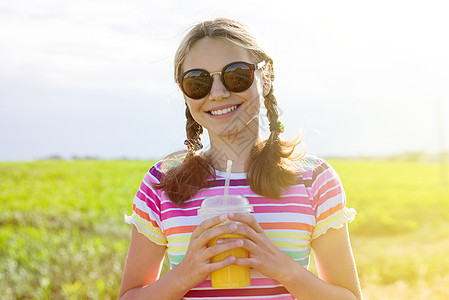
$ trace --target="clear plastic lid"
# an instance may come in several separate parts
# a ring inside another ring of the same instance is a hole
[[[249,203],[249,201],[245,197],[238,195],[219,195],[204,199],[200,209],[198,209],[198,215],[200,215],[203,220],[219,215],[227,213],[249,213],[253,211],[253,207]]]

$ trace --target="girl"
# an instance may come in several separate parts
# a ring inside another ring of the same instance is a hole
[[[328,163],[320,158],[310,156],[298,157],[293,153],[300,140],[284,141],[279,136],[284,129],[278,118],[277,101],[273,94],[273,61],[257,44],[245,25],[232,20],[221,18],[197,24],[186,36],[177,50],[175,58],[175,78],[184,95],[186,107],[186,152],[174,154],[153,166],[145,176],[133,202],[133,214],[125,220],[132,225],[132,235],[119,295],[119,299],[274,299],[361,299],[361,292],[346,225],[354,219],[355,211],[346,207],[345,196],[339,177]],[[196,213],[205,197],[223,194],[227,159],[233,160],[229,194],[239,194],[247,197],[254,208],[253,214],[233,214],[218,216],[202,222]],[[251,287],[219,290],[211,288],[209,273],[232,264],[251,267]],[[210,258],[222,252],[241,247],[249,251],[250,258],[228,257],[221,262],[211,263]],[[259,135],[259,113],[262,100],[267,110],[270,135],[265,141]],[[228,233],[243,235],[244,239],[223,239],[214,246],[206,247],[209,240]],[[310,250],[314,249],[319,277],[308,271]],[[158,279],[165,252],[170,260],[171,270]],[[203,152],[201,142],[202,129],[207,128],[211,147]],[[233,222],[220,226],[227,216]]]

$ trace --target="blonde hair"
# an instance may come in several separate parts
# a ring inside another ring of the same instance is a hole
[[[277,101],[273,93],[273,84],[264,99],[264,104],[267,110],[267,116],[270,126],[270,137],[254,146],[246,163],[247,180],[252,190],[258,194],[272,198],[280,198],[282,188],[286,188],[296,183],[297,175],[292,167],[292,161],[300,159],[302,155],[293,155],[295,148],[301,141],[299,137],[289,141],[281,140],[279,136],[282,130],[277,107]],[[181,164],[165,173],[160,184],[155,186],[164,190],[168,196],[175,204],[180,205],[185,201],[192,197],[202,188],[206,187],[208,176],[215,176],[215,168],[211,158],[197,153],[200,148],[203,127],[195,121],[186,104],[186,119],[187,153]],[[246,25],[237,21],[225,18],[218,18],[214,20],[201,22],[193,27],[183,39],[176,52],[174,62],[174,75],[176,82],[178,77],[182,72],[183,64],[192,46],[198,41],[206,37],[228,41],[242,48],[246,49],[255,62],[265,61],[268,66],[270,81],[274,82],[273,61],[260,47]]]
[[[247,50],[250,54],[255,62],[259,62],[263,60],[271,60],[259,46],[250,32],[249,28],[244,24],[234,20],[223,18],[218,18],[211,21],[205,21],[198,24],[193,27],[184,38],[180,44],[176,52],[174,62],[174,71],[175,81],[182,72],[182,68],[184,61],[192,46],[198,41],[206,37],[228,41],[238,46]]]

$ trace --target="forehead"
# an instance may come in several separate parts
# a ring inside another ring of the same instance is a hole
[[[244,61],[252,63],[251,55],[247,50],[228,41],[210,38],[206,37],[198,41],[192,46],[185,59],[182,70],[186,70],[194,68],[200,68],[205,69],[211,72],[216,71],[220,71],[226,65],[235,61]]]

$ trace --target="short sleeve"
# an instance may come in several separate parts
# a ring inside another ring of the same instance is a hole
[[[161,220],[161,195],[160,190],[156,190],[152,185],[160,182],[161,175],[160,168],[160,164],[158,163],[150,169],[143,179],[133,201],[132,208],[132,215],[130,216],[125,215],[125,222],[134,225],[138,231],[140,233],[144,235],[153,242],[159,245],[167,245],[167,240],[163,231],[163,226]]]
[[[346,207],[346,197],[340,178],[334,169],[324,160],[319,160],[319,162],[313,171],[311,192],[312,194],[312,203],[315,213],[315,225],[312,232],[312,240],[326,233],[329,228],[333,228],[337,229],[342,227],[347,222],[351,222],[354,220],[356,213],[355,209]]]

